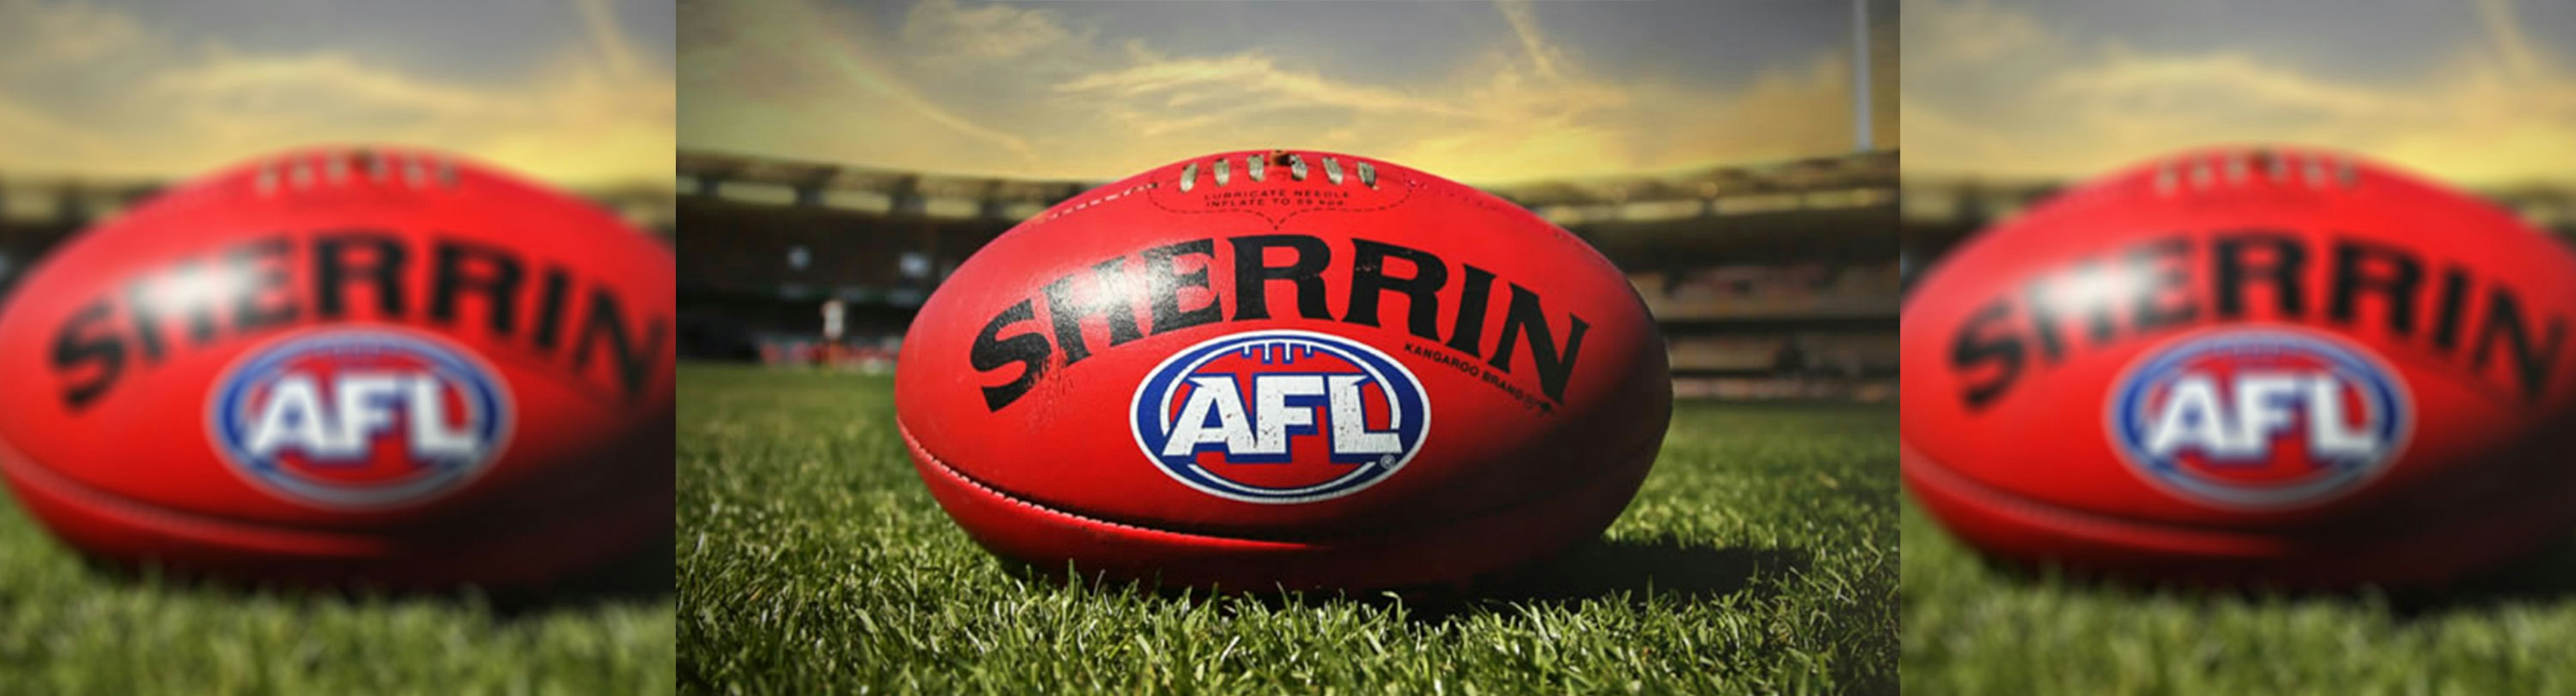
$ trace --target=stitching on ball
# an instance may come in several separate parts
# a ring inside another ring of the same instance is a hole
[[[1152,528],[1100,519],[1033,502],[990,487],[959,470],[928,450],[910,432],[908,427],[898,422],[898,431],[913,454],[954,479],[993,497],[1030,510],[1087,523],[1121,529],[1157,534],[1226,541],[1271,544],[1286,546],[1312,546],[1301,542],[1221,536]]]
[[[318,540],[333,544],[372,548],[378,547],[359,539],[338,535],[322,530],[244,522],[150,506],[141,501],[95,489],[65,475],[46,469],[4,442],[0,442],[0,467],[31,487],[145,520],[164,529],[213,529],[229,534],[270,539],[288,537],[299,543],[309,543]],[[154,530],[158,533],[169,534],[174,532]]]
[[[2230,535],[2227,530],[2145,520],[2134,520],[2096,514],[2034,500],[2012,493],[1993,489],[1935,461],[1928,455],[1918,453],[1903,466],[1945,492],[2099,533],[2167,535],[2179,535],[2224,540],[2233,543],[2271,541],[2263,538]]]
[[[1086,200],[1071,207],[1049,212],[1046,216],[1030,223],[1031,228],[1041,225],[1126,197],[1130,197],[1141,192],[1159,188],[1159,182],[1147,182],[1096,198]]]
[[[1363,208],[1309,208],[1290,213],[1275,220],[1270,220],[1268,215],[1252,211],[1236,209],[1194,210],[1178,209],[1165,204],[1158,197],[1150,195],[1145,197],[1159,209],[1169,213],[1196,215],[1235,213],[1251,214],[1269,220],[1274,231],[1284,227],[1286,223],[1298,216],[1314,212],[1335,212],[1364,213],[1388,210],[1411,201],[1414,189],[1422,187],[1418,182],[1407,181],[1400,197],[1381,205]]]
[[[2311,190],[2352,190],[2360,185],[2360,173],[2352,158],[2334,152],[2266,147],[2253,147],[2218,151],[2195,152],[2159,161],[2152,177],[2154,191],[2161,196],[2171,196],[2186,190],[2201,191],[2242,186],[2258,178],[2276,185],[2299,183]]]

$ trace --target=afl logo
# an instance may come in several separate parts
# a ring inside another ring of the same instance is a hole
[[[1145,455],[1168,475],[1197,490],[1232,500],[1259,503],[1303,503],[1342,497],[1374,485],[1400,470],[1420,449],[1431,413],[1420,382],[1399,363],[1368,345],[1326,334],[1288,329],[1232,334],[1194,345],[1165,360],[1141,382],[1131,405],[1131,426]]]
[[[210,434],[217,450],[237,473],[261,489],[292,501],[328,508],[384,508],[424,502],[454,490],[482,473],[503,448],[513,419],[511,397],[495,372],[462,349],[414,335],[368,330],[333,330],[299,335],[252,352],[218,380],[208,407]]]
[[[2190,337],[2151,353],[2114,384],[2108,412],[2111,439],[2126,461],[2148,482],[2185,498],[2217,507],[2276,510],[2322,502],[2351,492],[2386,469],[2402,451],[2411,425],[2411,398],[2393,371],[2363,349],[2333,338],[2278,330],[2231,330]]]

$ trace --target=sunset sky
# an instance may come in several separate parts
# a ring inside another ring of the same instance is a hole
[[[212,3],[145,0],[0,0],[0,176],[160,178],[184,176],[277,149],[305,144],[374,141],[447,148],[567,185],[669,184],[675,123],[672,0],[443,0],[439,2],[272,0]]]
[[[2470,185],[2576,184],[2576,3],[2559,0],[2306,0],[2297,2],[1990,0],[1907,1],[1902,24],[1904,167],[1908,176],[1977,175],[2056,178],[2088,174],[2183,147],[2212,143],[2278,141],[2353,149]]]
[[[518,0],[174,3],[149,0],[0,0],[0,176],[172,177],[292,145],[370,140],[446,147],[577,186],[668,181],[672,146],[680,147],[927,171],[1098,179],[1217,149],[1282,146],[1363,152],[1481,183],[1584,176],[1835,154],[1853,147],[1847,1],[1618,2],[1178,3],[767,0],[683,1],[661,0]],[[1896,147],[1901,108],[1908,174],[2074,177],[2176,148],[2220,142],[2280,141],[2348,147],[2471,184],[2576,183],[2576,3],[2535,0],[2307,0],[2302,2],[1945,0],[1877,1],[1877,141]]]
[[[1838,154],[1853,150],[1850,2],[999,3],[964,0],[853,3],[822,0],[681,2],[681,147],[925,171],[1037,177],[1109,178],[1206,152],[1259,147],[1319,148],[1372,155],[1471,181],[1514,181]],[[1876,103],[1894,105],[1893,0],[1876,5]],[[1881,108],[1875,126],[1880,148],[1897,146],[1893,108]]]

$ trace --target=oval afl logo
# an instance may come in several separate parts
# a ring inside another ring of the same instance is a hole
[[[1345,496],[1374,485],[1401,469],[1420,449],[1431,414],[1421,383],[1399,363],[1370,346],[1332,335],[1296,330],[1267,330],[1227,335],[1186,348],[1158,365],[1139,386],[1131,406],[1131,426],[1145,455],[1167,474],[1197,490],[1228,499],[1259,503],[1303,503]]]
[[[450,492],[479,475],[503,449],[513,419],[511,397],[495,372],[462,349],[414,335],[372,330],[330,330],[296,336],[250,353],[217,382],[208,408],[210,435],[221,455],[239,474],[259,488],[292,501],[332,508],[382,508],[422,502]]]
[[[2330,337],[2278,330],[2230,330],[2190,337],[2151,352],[2114,384],[2108,410],[2111,439],[2125,461],[2148,482],[2190,500],[2221,507],[2275,509],[2318,503],[2350,492],[2383,471],[2402,452],[2411,422],[2411,398],[2397,375],[2365,350]]]

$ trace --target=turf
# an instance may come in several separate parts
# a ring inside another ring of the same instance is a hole
[[[280,591],[171,580],[155,574],[92,566],[54,541],[7,498],[0,495],[0,694],[565,694],[653,694],[674,692],[673,617],[667,554],[645,554],[563,593],[493,599],[474,594],[392,596]],[[659,593],[637,589],[658,581]],[[662,564],[659,574],[642,564]]]
[[[684,364],[679,449],[680,683],[685,691],[716,693],[1327,693],[1488,694],[1541,692],[1752,693],[1889,692],[1895,688],[1897,544],[1894,411],[1886,406],[1681,404],[1660,461],[1638,498],[1598,544],[1516,574],[1489,595],[1431,600],[1276,593],[1209,596],[1054,580],[1015,571],[982,552],[942,513],[913,472],[895,429],[888,379]]]
[[[1910,505],[1904,515],[1902,688],[1907,696],[1934,694],[2060,693],[2189,695],[2255,693],[2382,694],[2576,694],[2576,544],[2574,538],[2503,571],[2439,592],[2382,593],[2370,590],[2295,594],[2162,588],[2071,578],[2053,571],[2000,567],[1981,560]]]

